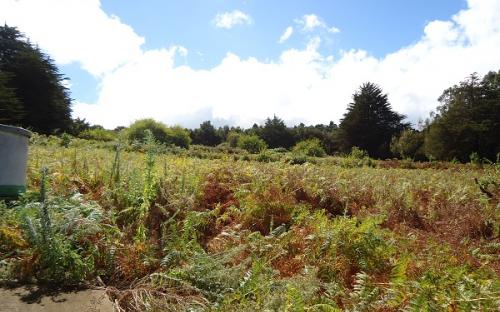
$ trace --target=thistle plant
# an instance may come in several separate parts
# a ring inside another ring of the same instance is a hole
[[[136,238],[137,241],[146,241],[146,231],[144,226],[145,220],[152,202],[156,194],[156,188],[155,190],[156,182],[154,168],[156,155],[157,145],[156,141],[151,131],[148,128],[145,132],[145,148],[146,156],[145,161],[146,169],[145,167],[144,185],[142,197],[142,202],[139,208],[138,215],[138,222],[139,224],[137,229]]]

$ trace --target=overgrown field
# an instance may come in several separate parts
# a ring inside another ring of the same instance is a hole
[[[67,284],[83,283],[106,287],[109,295],[121,311],[427,311],[494,311],[500,308],[500,248],[499,229],[500,165],[419,164],[375,161],[353,157],[297,161],[295,157],[281,151],[255,157],[210,150],[160,154],[152,142],[140,151],[115,150],[87,144],[65,147],[35,144],[30,147],[27,194],[17,202],[0,203],[0,280],[9,281]]]

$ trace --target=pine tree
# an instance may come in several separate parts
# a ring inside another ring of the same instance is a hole
[[[347,111],[339,126],[339,135],[344,151],[349,151],[352,147],[356,146],[368,152],[370,156],[378,158],[386,158],[391,156],[390,147],[391,138],[396,134],[409,127],[409,124],[401,122],[405,116],[392,111],[387,95],[383,93],[380,87],[372,83],[364,83],[353,96],[353,102],[349,104]]]
[[[4,117],[4,123],[18,124],[42,133],[50,133],[67,131],[71,126],[71,101],[68,90],[64,85],[65,78],[60,73],[53,60],[48,56],[41,52],[39,48],[33,45],[15,28],[6,25],[0,27],[0,71],[7,74],[8,79],[4,79],[4,87],[13,91],[16,97],[21,104],[24,113],[20,120],[16,120],[15,117]],[[7,107],[3,102],[1,107]]]
[[[281,147],[288,148],[294,145],[294,141],[292,132],[288,129],[283,120],[277,117],[278,116],[273,116],[273,119],[267,118],[264,126],[260,132],[260,136],[267,144],[270,148],[274,148]]]
[[[8,123],[14,125],[19,125],[22,118],[24,114],[22,106],[20,102],[15,93],[15,89],[8,87],[8,77],[7,73],[0,71],[0,123]]]
[[[218,135],[216,130],[210,121],[205,121],[201,123],[199,128],[194,130],[192,133],[193,144],[197,144],[211,146],[216,146],[222,142],[222,138]]]

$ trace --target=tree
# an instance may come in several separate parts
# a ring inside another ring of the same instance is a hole
[[[271,148],[275,148],[280,147],[289,148],[294,145],[294,141],[293,136],[291,132],[286,126],[283,120],[277,117],[278,116],[273,116],[273,119],[267,118],[263,128],[262,128],[260,132],[260,136],[267,144]]]
[[[0,72],[6,73],[8,77],[3,83],[5,88],[11,89],[22,106],[22,117],[17,122],[15,118],[10,118],[4,122],[17,124],[45,134],[67,131],[71,126],[71,101],[68,90],[64,85],[64,76],[60,74],[52,59],[40,51],[38,47],[34,46],[15,28],[6,25],[0,27]]]
[[[344,151],[349,151],[354,145],[367,151],[371,157],[380,158],[386,158],[391,156],[390,147],[391,138],[396,134],[409,127],[409,124],[401,121],[406,117],[393,111],[388,101],[387,94],[383,94],[380,87],[372,83],[364,83],[353,96],[353,102],[349,104],[347,111],[341,121],[339,128],[339,135]]]
[[[199,128],[192,131],[191,136],[194,144],[197,144],[209,146],[215,146],[221,143],[222,141],[221,137],[217,134],[217,131],[211,123],[210,121],[206,121],[201,123]]]
[[[410,158],[416,160],[424,160],[425,158],[423,149],[424,143],[424,133],[422,132],[411,129],[407,129],[402,132],[398,135],[392,138],[390,147],[393,154],[398,156],[402,158]]]
[[[500,152],[500,72],[489,72],[481,81],[476,74],[473,74],[459,84],[445,90],[439,99],[441,103],[428,126],[425,141],[425,153],[431,158],[446,160],[457,159],[461,161],[468,161],[471,154],[476,153],[481,157],[496,160],[496,154]]]
[[[23,109],[21,103],[17,97],[14,89],[8,86],[8,77],[7,73],[0,71],[0,123],[7,123],[13,125],[19,125],[21,120],[24,115]]]
[[[167,143],[175,145],[184,148],[188,149],[191,143],[191,138],[189,134],[189,131],[179,126],[174,126],[167,129]]]

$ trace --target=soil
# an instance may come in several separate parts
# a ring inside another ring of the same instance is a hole
[[[109,300],[104,290],[85,289],[79,288],[67,289],[59,289],[55,287],[30,285],[24,286],[0,286],[0,312],[71,312],[75,311],[80,312],[114,312],[113,303]]]

